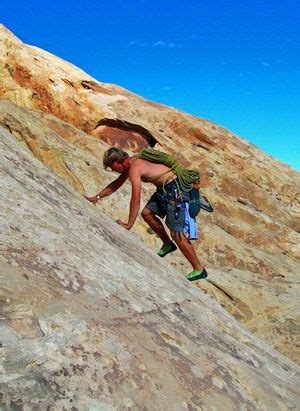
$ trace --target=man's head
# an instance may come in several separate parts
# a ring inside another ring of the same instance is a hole
[[[103,163],[104,169],[107,169],[108,167],[112,168],[112,166],[115,162],[120,164],[129,157],[128,153],[116,147],[112,147],[105,151],[103,158]]]

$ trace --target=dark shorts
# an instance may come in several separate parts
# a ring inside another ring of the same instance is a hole
[[[169,228],[174,231],[187,233],[190,239],[197,239],[197,228],[195,219],[191,219],[188,212],[189,193],[187,192],[179,191],[178,185],[175,179],[163,187],[159,187],[149,200],[145,207],[156,214],[162,219],[166,217],[166,223]]]

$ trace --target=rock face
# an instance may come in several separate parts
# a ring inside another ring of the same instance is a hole
[[[172,286],[170,287],[170,269],[134,235],[124,230],[93,206],[89,205],[66,183],[38,161],[27,147],[4,128],[0,127],[1,222],[0,243],[0,266],[5,285],[1,299],[3,305],[1,337],[2,341],[1,388],[2,409],[121,409],[208,410],[219,409],[242,410],[279,410],[296,409],[299,404],[298,388],[299,370],[297,366],[246,330],[213,300],[172,270]],[[55,136],[49,133],[50,147]],[[214,269],[217,276],[223,273]]]
[[[299,274],[300,240],[299,173],[265,154],[252,145],[213,123],[183,113],[177,110],[150,102],[117,86],[100,83],[72,65],[38,48],[25,45],[4,27],[0,25],[0,96],[32,111],[24,110],[6,101],[0,104],[0,123],[31,150],[33,154],[80,193],[93,194],[110,181],[114,176],[101,170],[102,154],[109,144],[116,144],[124,148],[136,151],[145,146],[154,146],[177,155],[185,166],[199,167],[202,175],[203,192],[213,203],[215,211],[212,215],[199,215],[200,237],[196,244],[198,253],[210,270],[210,282],[199,282],[198,286],[218,300],[223,306],[254,333],[270,342],[274,347],[294,360],[299,362],[299,348],[296,343],[297,333]],[[102,201],[100,207],[108,216],[127,219],[130,188],[126,185],[111,198]],[[133,230],[154,249],[160,246],[159,240],[145,226],[143,222],[138,222]],[[190,268],[177,251],[166,258],[174,267],[185,273]],[[143,194],[144,201],[148,198],[152,187],[145,186]],[[222,269],[219,276],[212,268]]]
[[[203,290],[213,296],[231,313],[238,319],[246,324],[252,332],[268,340],[273,346],[293,359],[297,361],[299,357],[297,342],[297,320],[299,313],[297,294],[299,288],[298,263],[294,260],[274,251],[268,254],[256,249],[256,257],[257,269],[255,273],[244,269],[236,269],[229,259],[223,262],[224,256],[220,251],[219,257],[213,266],[222,268],[221,275],[217,275],[214,271],[210,270],[210,281],[197,283]],[[59,120],[53,116],[39,112],[30,111],[23,109],[8,101],[1,101],[0,106],[0,123],[8,130],[38,158],[54,171],[76,190],[82,193],[86,191],[90,193],[98,191],[99,187],[107,185],[112,178],[111,174],[102,170],[102,155],[107,146],[99,141],[70,125]],[[113,218],[127,218],[130,195],[129,183],[113,196],[101,202],[100,207],[103,212]],[[228,234],[225,238],[217,221],[221,218],[219,214],[215,220],[217,224],[212,225],[211,216],[205,217],[205,240],[200,246],[200,252],[206,251],[206,260],[213,258],[214,247],[210,247],[210,241],[218,242],[221,248],[223,240],[232,242],[232,238]],[[160,246],[155,236],[148,234],[145,224],[140,222],[135,228],[135,232],[147,241],[150,247],[154,249]],[[178,253],[167,258],[175,267],[181,270],[188,270],[189,266],[183,266],[182,255]],[[286,271],[290,270],[286,277],[270,275],[265,269],[278,266]],[[246,256],[251,249],[249,244],[245,249],[238,242],[235,252],[237,256],[241,253]],[[147,199],[151,193],[151,188],[145,185],[142,198]],[[264,255],[268,256],[268,265],[258,266]],[[234,216],[236,223],[242,228],[242,220],[238,223],[238,216]],[[293,232],[287,229],[288,234]]]

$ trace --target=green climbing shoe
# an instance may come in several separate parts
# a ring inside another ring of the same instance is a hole
[[[176,245],[172,242],[169,243],[164,245],[163,245],[158,252],[157,255],[163,258],[164,257],[168,254],[176,250],[177,249]]]
[[[197,270],[199,269],[194,270],[185,277],[190,281],[194,281],[199,279],[203,279],[207,277],[208,275],[208,274],[205,268],[201,269],[203,270]]]

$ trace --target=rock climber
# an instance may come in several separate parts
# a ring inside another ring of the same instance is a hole
[[[200,262],[197,256],[191,240],[198,239],[196,220],[189,215],[189,192],[182,188],[184,178],[184,170],[177,160],[173,161],[173,157],[152,149],[142,150],[142,154],[148,150],[152,156],[138,154],[131,157],[124,151],[116,147],[112,147],[104,153],[103,164],[105,169],[109,168],[121,175],[94,196],[85,198],[95,205],[99,200],[115,192],[129,179],[131,183],[132,189],[128,222],[124,222],[120,220],[115,221],[125,229],[130,230],[136,221],[141,203],[141,182],[150,183],[156,185],[156,190],[141,212],[141,216],[154,232],[159,236],[163,243],[158,253],[159,257],[164,257],[178,248],[194,268],[186,277],[190,282],[207,277],[207,272],[205,268]],[[157,157],[153,163],[153,153],[168,156],[172,161],[169,166],[158,162]],[[170,231],[170,237],[162,222],[163,218]],[[199,189],[199,184],[189,184],[193,186]],[[178,167],[171,167],[173,163]],[[194,181],[199,182],[199,178]]]

